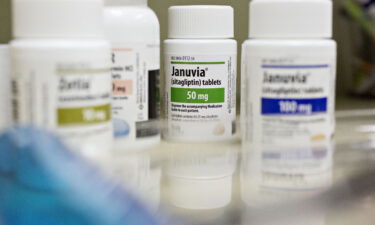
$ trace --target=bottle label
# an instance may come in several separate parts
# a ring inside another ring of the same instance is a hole
[[[248,117],[252,131],[252,137],[263,143],[272,144],[287,144],[291,141],[295,142],[308,143],[312,141],[319,141],[330,140],[334,129],[335,68],[333,58],[328,56],[322,56],[318,58],[310,57],[300,58],[287,57],[283,58],[269,57],[262,57],[257,60],[253,58],[247,72],[249,93],[247,102],[249,102],[248,109],[251,112]]]
[[[125,45],[115,44],[112,53],[113,103],[112,107],[114,120],[115,134],[115,138],[125,138],[133,141],[144,138],[156,136],[160,135],[160,129],[157,123],[157,119],[159,119],[160,105],[159,82],[160,66],[158,61],[159,45],[141,44],[134,43]]]
[[[207,141],[227,139],[232,137],[235,133],[236,129],[235,125],[236,113],[236,55],[211,56],[198,56],[166,55],[166,111],[167,125],[165,134],[166,138],[193,141]]]
[[[16,122],[26,124],[32,124],[49,130],[55,131],[70,144],[84,151],[98,150],[103,152],[105,146],[110,147],[110,143],[112,139],[112,128],[110,106],[111,100],[110,93],[111,84],[110,70],[104,57],[100,56],[95,60],[87,62],[87,61],[58,60],[50,58],[43,54],[40,54],[40,58],[36,57],[31,58],[25,57],[21,57],[14,60],[13,93],[14,97],[13,104],[13,115]]]
[[[108,92],[109,70],[108,68],[102,69],[76,68],[70,66],[68,67],[57,69],[58,79],[58,99],[57,120],[58,126],[90,125],[108,122],[111,120],[110,103],[109,101],[110,97],[110,93]]]

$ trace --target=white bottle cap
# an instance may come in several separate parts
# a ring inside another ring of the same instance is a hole
[[[332,25],[333,9],[331,0],[253,0],[250,4],[250,38],[332,38]]]
[[[10,63],[9,45],[0,44],[0,78],[1,76],[0,85],[0,132],[4,129],[11,125],[12,118],[11,115],[11,86]]]
[[[102,0],[13,0],[13,21],[14,37],[17,38],[99,38],[103,37],[102,23],[103,19],[103,4]]]
[[[196,179],[181,177],[172,176],[168,176],[168,197],[171,204],[177,207],[186,209],[197,210],[202,210],[215,209],[222,208],[226,206],[231,202],[232,188],[232,176],[225,177],[216,179]]]
[[[105,0],[105,4],[109,6],[129,6],[143,5],[147,5],[147,0]]]
[[[169,8],[169,38],[193,38],[191,39],[200,38],[234,38],[234,11],[232,7],[228,6],[202,5],[197,5],[195,6],[173,6]]]

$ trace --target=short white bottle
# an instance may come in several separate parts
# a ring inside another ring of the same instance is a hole
[[[245,141],[274,145],[307,144],[314,142],[330,140],[334,134],[335,124],[335,92],[336,70],[336,43],[332,39],[332,2],[328,0],[306,0],[302,1],[288,0],[255,0],[250,3],[250,39],[243,44],[242,63],[242,81],[244,85],[242,115],[242,120],[245,125],[243,137]]]
[[[232,39],[234,35],[234,27],[233,8],[229,6],[201,5],[197,6],[174,6],[169,9],[169,39],[164,42],[165,66],[165,90],[164,94],[166,123],[164,127],[163,137],[169,141],[198,142],[222,141],[232,139],[236,131],[235,123],[236,117],[236,80],[237,42]]]
[[[160,143],[160,125],[159,123],[160,111],[160,31],[158,18],[155,14],[147,5],[147,0],[106,0],[106,6],[104,12],[104,16],[106,35],[112,45],[113,106],[112,106],[114,122],[115,146],[116,150],[136,149],[149,147]]]
[[[93,155],[110,150],[113,142],[113,132],[111,118],[111,85],[110,62],[110,44],[105,40],[102,26],[102,16],[103,4],[101,0],[57,0],[53,1],[37,0],[13,0],[13,24],[15,40],[11,42],[12,71],[14,99],[14,116],[17,123],[24,124],[30,124],[56,132],[60,136],[76,149],[88,154]]]

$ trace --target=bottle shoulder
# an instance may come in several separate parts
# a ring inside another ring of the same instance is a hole
[[[254,39],[243,42],[245,43],[242,46],[242,52],[248,55],[258,56],[261,55],[277,55],[282,56],[287,54],[302,55],[329,55],[333,57],[336,55],[337,50],[337,46],[335,40],[325,39],[308,39],[286,40],[272,40],[268,39],[260,40]]]
[[[155,26],[159,27],[159,21],[157,16],[153,10],[147,7],[105,7],[104,12],[104,20],[106,24],[110,23],[121,24],[125,24],[137,26]]]
[[[213,44],[211,45],[222,44],[237,45],[237,41],[233,39],[168,39],[164,41],[164,44],[189,45],[206,45]]]
[[[160,27],[158,18],[154,12],[150,8],[146,7],[119,7],[106,7],[104,10],[104,22],[105,32],[108,39],[112,42],[141,42],[160,41]]]
[[[176,54],[180,53],[189,54],[199,54],[203,53],[214,54],[237,54],[237,42],[232,39],[169,39],[164,41],[164,47],[165,53],[169,53]]]
[[[59,48],[63,49],[70,48],[79,48],[77,49],[86,48],[98,48],[109,49],[111,45],[110,44],[107,40],[103,39],[16,39],[10,42],[10,47],[13,48],[23,48],[27,49],[36,48],[47,48],[45,49]]]
[[[297,47],[302,46],[336,46],[336,41],[335,41],[331,39],[248,39],[250,40],[246,40],[243,44],[245,46],[258,46],[262,47],[283,46],[288,46],[292,47],[295,46]]]

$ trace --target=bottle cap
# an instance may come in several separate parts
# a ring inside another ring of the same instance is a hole
[[[234,12],[233,8],[229,6],[209,5],[196,5],[194,6],[173,6],[169,8],[169,38],[216,38],[234,38]]]
[[[222,178],[212,179],[197,179],[181,177],[172,176],[168,176],[169,192],[169,200],[171,204],[177,207],[186,209],[197,210],[202,210],[223,208],[229,204],[231,200],[232,190],[232,176],[227,176]]]
[[[105,0],[105,4],[108,6],[126,6],[130,5],[131,6],[142,5],[147,6],[147,0]]]
[[[17,38],[103,38],[103,33],[102,26],[103,4],[102,0],[48,0],[13,0],[13,19],[14,37]]]
[[[250,4],[250,32],[249,37],[252,38],[332,38],[332,26],[333,8],[331,0],[253,0]]]

